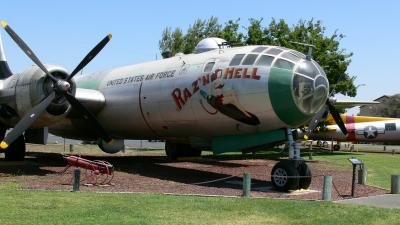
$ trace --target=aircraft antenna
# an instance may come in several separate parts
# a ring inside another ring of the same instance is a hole
[[[289,43],[291,43],[299,45],[308,47],[308,51],[306,57],[307,60],[311,60],[312,58],[312,53],[313,47],[315,47],[314,45],[306,43],[292,41]]]
[[[232,46],[230,42],[226,41],[223,42],[219,44],[218,45],[219,49],[228,48],[230,48]]]

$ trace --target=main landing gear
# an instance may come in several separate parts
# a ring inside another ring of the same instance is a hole
[[[289,157],[289,159],[277,163],[273,168],[271,174],[271,180],[273,185],[277,190],[281,191],[285,191],[299,189],[306,189],[310,186],[311,182],[311,172],[308,166],[300,156],[300,144],[294,141],[291,129],[288,128],[287,131]]]
[[[166,141],[165,148],[166,154],[169,160],[176,160],[180,157],[199,157],[201,154],[201,150],[195,149],[190,146],[190,144],[174,143],[175,142]]]

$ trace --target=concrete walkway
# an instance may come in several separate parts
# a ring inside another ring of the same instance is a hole
[[[388,195],[383,195],[366,197],[356,198],[343,200],[335,201],[338,203],[350,204],[361,205],[371,206],[385,208],[399,208],[400,210],[400,194],[386,194]]]

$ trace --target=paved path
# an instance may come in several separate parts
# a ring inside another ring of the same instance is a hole
[[[400,208],[400,194],[389,194],[387,195],[383,195],[366,197],[350,199],[335,201],[339,203],[350,204],[362,205],[379,207],[384,208]]]

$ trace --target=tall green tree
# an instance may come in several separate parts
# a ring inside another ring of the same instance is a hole
[[[159,45],[161,51],[169,47],[173,54],[180,52],[187,54],[192,52],[199,41],[207,37],[219,37],[224,39],[236,46],[245,45],[274,45],[281,46],[297,50],[304,53],[308,52],[306,47],[292,42],[299,42],[311,44],[315,46],[313,50],[313,57],[324,69],[329,79],[331,91],[350,96],[355,96],[357,92],[354,82],[356,77],[347,73],[347,69],[351,62],[351,58],[353,54],[340,47],[340,42],[345,36],[337,31],[329,35],[326,34],[326,29],[319,20],[300,20],[295,24],[290,26],[282,19],[278,20],[272,19],[266,27],[263,23],[264,19],[249,18],[249,25],[241,30],[240,19],[234,20],[230,20],[222,25],[218,23],[218,19],[214,16],[207,20],[196,20],[194,24],[190,26],[184,35],[181,29],[177,28],[173,33],[169,27],[164,29]]]
[[[225,24],[218,34],[217,33],[217,37],[219,37],[227,41],[233,45],[237,46],[238,45],[243,45],[244,43],[244,35],[240,32],[239,31],[240,23],[239,25],[240,19],[236,19],[238,20],[230,20],[227,22]]]

